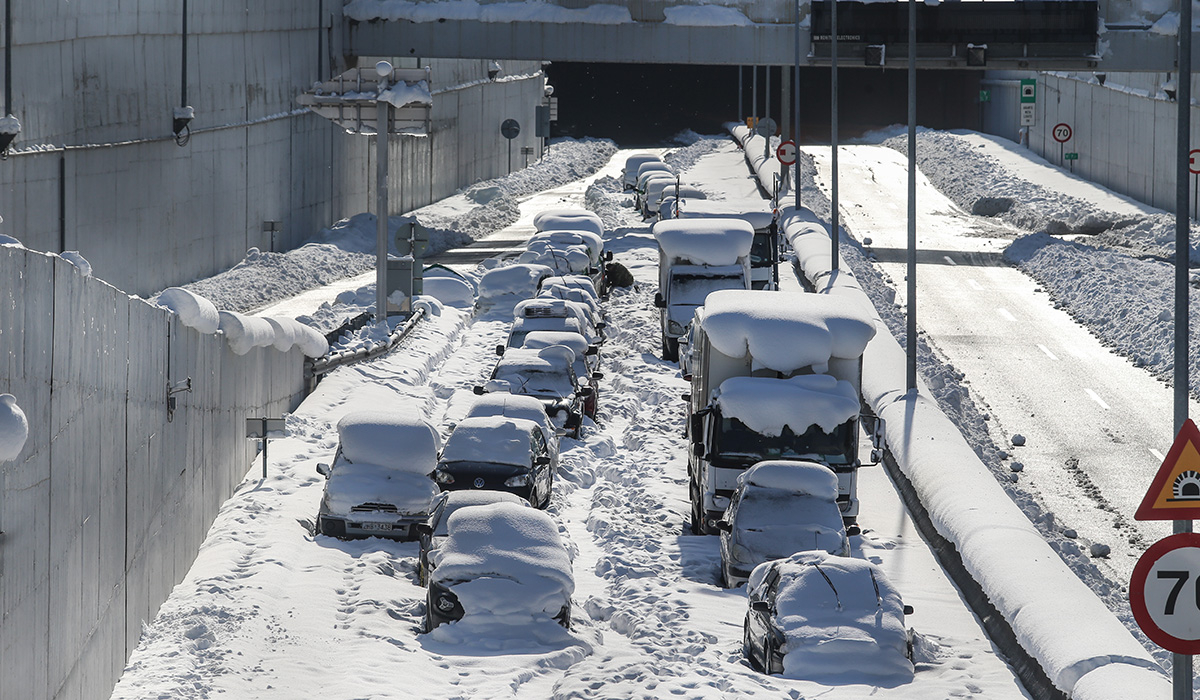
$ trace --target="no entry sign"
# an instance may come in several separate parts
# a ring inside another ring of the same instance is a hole
[[[786,166],[794,165],[796,158],[796,145],[792,140],[787,140],[780,143],[776,150],[777,157],[780,163]]]
[[[1131,576],[1129,592],[1131,609],[1136,621],[1149,638],[1164,649],[1180,654],[1192,655],[1200,653],[1200,533],[1181,533],[1164,538],[1150,547],[1139,560]]]

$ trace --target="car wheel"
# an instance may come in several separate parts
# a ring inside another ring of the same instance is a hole
[[[665,361],[678,362],[678,339],[664,337],[662,341],[662,357]]]
[[[699,493],[695,483],[690,481],[691,522],[691,532],[695,535],[705,535],[703,524],[704,513]]]

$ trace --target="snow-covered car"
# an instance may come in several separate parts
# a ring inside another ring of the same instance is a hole
[[[599,386],[599,380],[604,377],[598,370],[599,358],[597,345],[589,344],[581,334],[569,332],[543,331],[536,331],[526,334],[521,347],[528,349],[539,349],[560,345],[570,348],[575,356],[574,370],[577,377],[586,381],[592,390],[585,398],[583,404],[583,413],[594,420],[596,416]]]
[[[544,512],[517,504],[502,502],[461,508],[447,519],[447,536],[439,548],[437,567],[431,572],[427,590],[426,631],[432,631],[439,625],[453,621],[514,624],[552,620],[569,629],[574,582],[570,556],[561,539],[555,522]]]
[[[543,265],[553,270],[555,275],[574,274],[586,274],[592,266],[589,254],[586,247],[582,245],[557,245],[550,243],[542,242],[521,253],[517,259],[519,263]]]
[[[495,392],[507,392],[511,394],[531,396],[541,401],[547,413],[557,428],[566,431],[573,437],[579,437],[582,421],[582,403],[591,388],[579,381],[574,372],[574,352],[568,348],[557,345],[539,350],[513,348],[507,349],[493,370],[490,380],[486,384],[473,388],[477,395]]]
[[[637,185],[635,189],[635,208],[644,214],[648,190],[653,183],[660,182],[665,183],[659,187],[665,187],[667,182],[672,184],[676,182],[676,176],[671,172],[654,170],[646,173],[639,177]]]
[[[449,517],[460,508],[502,502],[508,502],[530,507],[529,502],[511,492],[491,490],[460,490],[442,492],[431,502],[429,518],[417,527],[420,545],[418,577],[422,585],[428,585],[430,572],[437,566],[437,551],[447,535]]]
[[[536,264],[523,264],[519,263],[492,268],[479,279],[478,288],[477,305],[484,309],[503,303],[515,304],[519,300],[531,298],[536,292],[542,280],[555,274],[553,269],[544,265]]]
[[[547,435],[540,425],[533,421],[498,416],[466,418],[458,423],[447,439],[432,475],[434,480],[443,491],[467,489],[485,489],[511,492],[525,499],[537,507],[544,508],[549,504],[558,458],[547,443],[555,439],[554,435]]]
[[[552,208],[540,212],[534,216],[533,221],[536,230],[540,232],[563,230],[573,231],[582,230],[592,232],[598,236],[603,236],[603,223],[599,216],[590,210],[579,208]]]
[[[603,321],[598,321],[588,304],[552,297],[535,297],[518,303],[514,308],[514,322],[506,345],[510,347],[519,347],[523,342],[524,335],[532,331],[546,331],[553,330],[577,332],[584,336],[591,343],[598,344],[603,342],[602,332],[606,325]]]
[[[770,560],[784,558],[799,551],[818,550],[842,556],[849,556],[850,548],[838,502],[838,478],[828,466],[816,462],[772,460],[759,462],[740,474],[724,518],[716,523],[720,533],[722,584],[731,589],[746,582],[755,566]]]
[[[623,189],[627,191],[633,189],[636,183],[639,171],[641,165],[648,162],[662,162],[659,156],[647,153],[636,153],[627,157],[625,164],[622,170],[622,181]]]
[[[642,213],[644,217],[657,217],[659,205],[664,196],[674,191],[678,183],[677,179],[654,178],[648,182],[642,196]]]
[[[414,413],[386,411],[357,411],[345,415],[337,424],[339,444],[332,464],[318,464],[316,470],[327,478],[318,513],[316,527],[319,534],[348,539],[374,536],[405,540],[417,539],[413,525],[426,520],[431,500],[439,493],[438,486],[428,477],[436,465],[440,441],[438,433],[425,418]]]
[[[905,616],[912,612],[879,566],[867,561],[811,550],[759,565],[752,573],[747,587],[749,606],[744,623],[744,650],[752,666],[766,673],[807,680],[835,680],[842,677],[860,683],[865,680],[898,684],[912,681],[914,670],[911,658],[911,633],[905,628]]]
[[[500,416],[528,420],[538,423],[548,435],[556,436],[556,429],[546,412],[542,402],[531,396],[499,392],[477,396],[463,418]],[[549,441],[553,452],[557,457],[558,451],[557,439]]]

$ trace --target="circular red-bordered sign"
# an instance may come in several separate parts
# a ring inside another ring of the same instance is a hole
[[[1200,149],[1192,149],[1189,153],[1189,171],[1193,174],[1200,174],[1200,153]]]
[[[1149,638],[1161,647],[1172,652],[1191,655],[1200,654],[1200,533],[1180,533],[1165,538],[1150,546],[1138,561],[1131,576],[1129,594],[1131,609],[1136,621]]]
[[[776,150],[776,155],[781,164],[788,166],[793,165],[796,161],[796,146],[793,140],[785,140],[779,144]]]
[[[1053,127],[1052,134],[1055,140],[1060,143],[1064,143],[1072,138],[1073,134],[1072,127],[1066,123],[1058,123]]]

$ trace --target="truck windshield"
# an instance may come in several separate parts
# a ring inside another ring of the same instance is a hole
[[[775,263],[773,251],[772,236],[769,232],[763,233],[756,232],[754,237],[750,254],[750,263],[752,267],[762,267],[771,265]]]
[[[746,289],[746,283],[744,277],[740,275],[704,275],[685,273],[672,275],[669,293],[669,302],[673,305],[683,305],[698,306],[703,305],[708,294],[714,291],[729,289]]]
[[[714,437],[714,463],[723,462],[717,466],[748,466],[763,459],[792,459],[816,457],[832,464],[842,464],[852,462],[856,421],[852,420],[839,426],[831,433],[824,432],[817,426],[812,426],[803,434],[797,435],[786,425],[780,436],[768,436],[752,431],[736,418],[720,417],[718,433]]]

